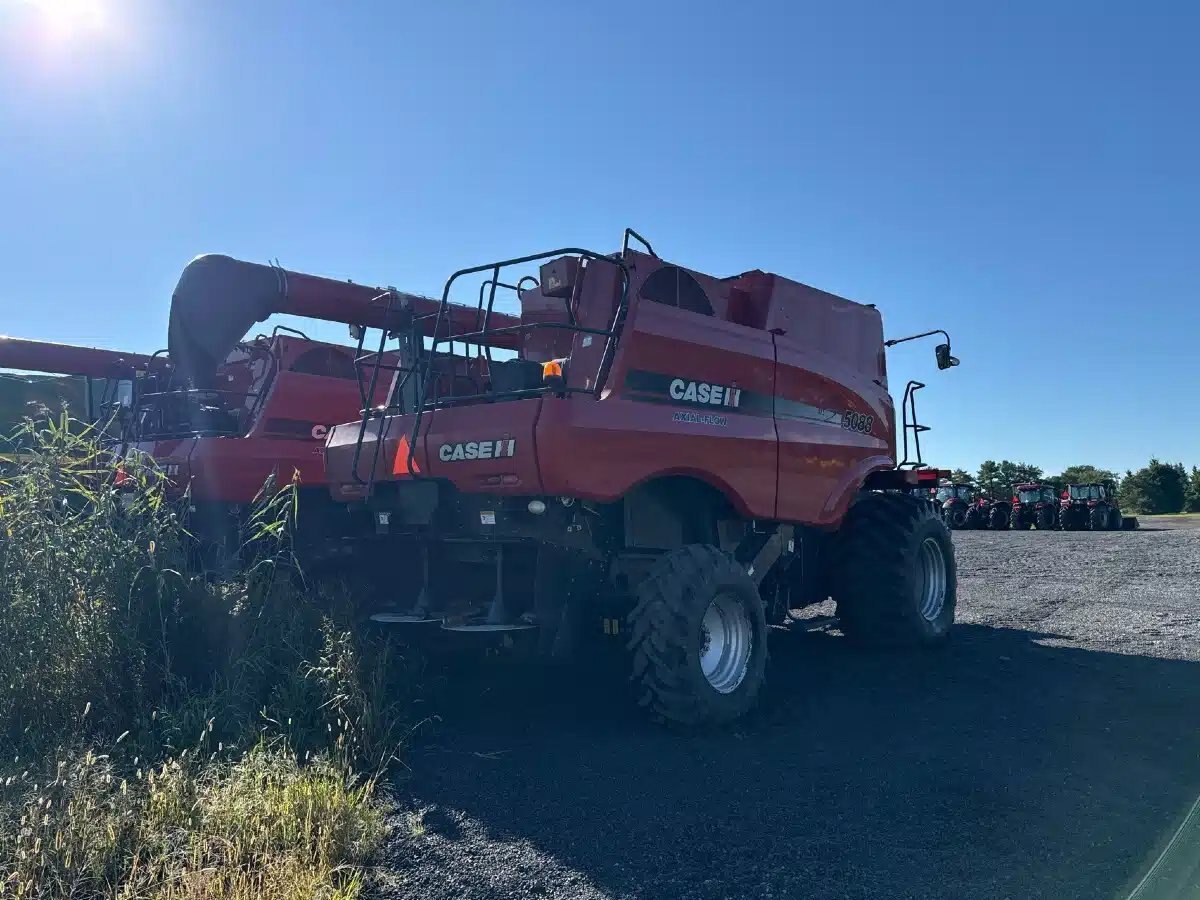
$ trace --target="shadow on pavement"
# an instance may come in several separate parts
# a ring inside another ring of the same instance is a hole
[[[519,896],[919,898],[1108,898],[1130,888],[1200,791],[1200,664],[1039,645],[1042,633],[963,624],[948,647],[925,655],[858,652],[837,635],[786,633],[773,637],[770,683],[759,711],[736,732],[684,736],[644,723],[612,681],[484,670],[457,681],[437,705],[444,724],[413,753],[413,778],[402,790],[416,808],[430,808],[426,838],[400,837],[388,853],[408,896]],[[486,880],[493,842],[535,848],[534,861],[501,882]],[[552,861],[553,871],[537,871],[537,860]]]

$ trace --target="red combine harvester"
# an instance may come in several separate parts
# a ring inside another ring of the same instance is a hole
[[[92,423],[104,423],[113,418],[113,438],[118,439],[132,409],[135,383],[146,373],[166,372],[166,361],[162,358],[133,353],[0,336],[0,368],[84,378],[83,393],[84,408],[76,416]]]
[[[232,535],[239,516],[272,474],[283,484],[299,473],[302,510],[296,550],[313,562],[327,550],[328,513],[345,514],[331,503],[325,483],[322,449],[328,428],[384,401],[385,390],[362,391],[353,348],[312,340],[302,333],[282,326],[248,341],[243,338],[254,324],[277,314],[388,329],[403,308],[431,318],[441,307],[434,300],[242,261],[214,254],[197,257],[184,269],[172,297],[168,341],[169,369],[139,382],[130,434],[132,449],[152,455],[181,492],[187,486],[201,536],[218,544]],[[473,310],[453,310],[446,317],[457,329],[481,328]]]
[[[1058,514],[1059,498],[1053,486],[1037,483],[1027,483],[1014,486],[1009,523],[1013,530],[1026,530],[1034,526],[1040,531],[1056,529],[1058,522]]]
[[[365,564],[380,563],[392,606],[372,618],[441,633],[495,635],[551,658],[570,657],[586,640],[607,638],[627,650],[639,701],[661,719],[688,724],[728,722],[750,709],[764,680],[768,623],[790,622],[793,610],[834,597],[842,631],[866,642],[932,644],[946,638],[955,616],[956,574],[953,544],[927,493],[942,474],[919,460],[898,467],[897,437],[925,429],[909,418],[914,381],[905,394],[902,433],[886,385],[885,347],[938,332],[884,342],[879,311],[760,270],[718,280],[632,248],[628,230],[621,253],[610,255],[570,248],[464,269],[451,276],[433,318],[403,308],[394,363],[385,361],[386,332],[370,354],[370,387],[390,381],[387,405],[331,430],[325,450],[331,495],[359,515],[362,528],[349,536]],[[482,328],[448,327],[451,290],[473,276],[492,286],[478,308]],[[492,312],[502,273],[540,263],[539,276],[516,281],[520,321],[502,325]],[[947,339],[936,351],[939,369],[956,365]],[[433,332],[431,347],[415,338]]]

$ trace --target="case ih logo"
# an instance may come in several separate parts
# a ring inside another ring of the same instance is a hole
[[[676,378],[669,383],[669,394],[673,400],[703,405],[721,406],[735,408],[739,407],[742,389]]]
[[[439,447],[438,452],[439,459],[444,462],[511,457],[515,456],[515,438],[491,441],[475,441],[463,443],[443,444]]]

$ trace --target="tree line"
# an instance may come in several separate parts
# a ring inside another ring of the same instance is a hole
[[[1117,486],[1118,502],[1125,512],[1141,514],[1167,514],[1185,512],[1200,512],[1200,467],[1192,466],[1189,472],[1182,463],[1168,463],[1152,458],[1147,465],[1135,471],[1128,469],[1123,477],[1112,471],[1089,465],[1070,466],[1057,475],[1047,475],[1041,467],[1023,462],[984,460],[975,474],[962,469],[954,469],[950,479],[956,483],[973,483],[985,494],[994,498],[1009,496],[1015,484],[1034,482],[1053,485],[1060,493],[1067,485],[1111,481]]]

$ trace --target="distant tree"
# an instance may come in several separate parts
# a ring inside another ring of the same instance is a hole
[[[989,495],[996,498],[1007,498],[1015,484],[1038,481],[1042,476],[1042,469],[1035,465],[1004,460],[998,462],[987,460],[980,464],[977,480],[982,490]]]
[[[1185,507],[1188,512],[1200,512],[1200,468],[1193,466],[1188,481],[1186,488]]]
[[[951,482],[956,484],[973,482],[974,480],[973,476],[965,470],[959,468],[952,471],[950,477]]]
[[[1046,482],[1054,484],[1060,491],[1070,484],[1079,484],[1098,483],[1109,481],[1119,484],[1120,480],[1116,472],[1089,465],[1077,465],[1066,468],[1060,475],[1047,478]]]
[[[1122,505],[1138,512],[1149,514],[1178,513],[1184,509],[1190,483],[1185,469],[1181,463],[1172,464],[1164,463],[1157,459],[1151,459],[1147,466],[1129,475],[1124,479],[1118,497]]]

